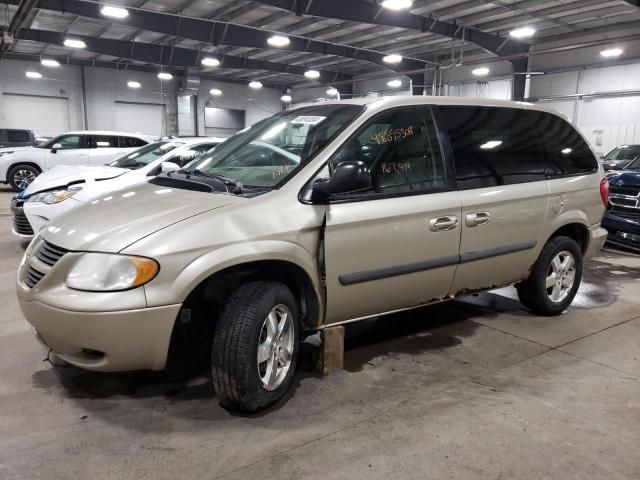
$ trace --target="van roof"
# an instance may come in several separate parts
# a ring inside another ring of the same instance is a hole
[[[396,96],[378,97],[367,97],[344,100],[329,100],[325,102],[318,102],[318,105],[327,104],[345,104],[364,105],[377,108],[386,108],[392,106],[431,105],[481,106],[517,108],[523,109],[541,111],[560,116],[566,120],[568,120],[566,116],[556,110],[537,103],[522,101],[514,101],[447,96],[424,96],[402,95],[394,95]]]

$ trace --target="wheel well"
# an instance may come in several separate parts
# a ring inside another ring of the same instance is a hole
[[[278,281],[288,286],[296,299],[301,313],[301,322],[304,330],[313,330],[317,327],[320,305],[311,280],[305,271],[295,264],[285,261],[268,260],[241,264],[219,271],[207,278],[192,290],[183,304],[173,329],[167,366],[190,367],[209,358],[215,326],[227,298],[239,285],[252,281]]]
[[[588,247],[589,237],[589,232],[587,227],[581,224],[577,223],[572,223],[563,226],[557,230],[550,236],[549,240],[559,236],[565,236],[571,238],[577,242],[583,254],[585,253]]]
[[[7,170],[7,172],[10,172],[17,167],[21,166],[26,165],[33,167],[40,173],[42,173],[42,170],[39,165],[36,164],[31,162],[17,162],[19,163],[12,164]]]

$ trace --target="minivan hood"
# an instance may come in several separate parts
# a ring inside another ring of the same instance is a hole
[[[114,178],[129,172],[131,170],[106,166],[56,166],[40,174],[22,193],[21,197],[27,197],[35,193],[60,187],[65,187],[71,184],[104,180]]]
[[[90,202],[75,208],[52,220],[38,233],[46,240],[65,249],[79,251],[118,252],[141,239],[164,228],[205,212],[217,209],[237,201],[239,198],[226,194],[204,193],[181,189],[176,189],[146,183],[98,197]]]

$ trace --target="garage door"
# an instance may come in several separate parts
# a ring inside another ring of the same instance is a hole
[[[119,131],[147,134],[159,136],[164,133],[163,124],[163,106],[158,104],[149,104],[122,102],[116,102],[115,117],[115,129]]]
[[[2,103],[0,110],[0,127],[29,129],[41,136],[54,136],[70,130],[69,111],[68,99],[64,97],[53,97],[30,95],[4,93],[0,99]]]

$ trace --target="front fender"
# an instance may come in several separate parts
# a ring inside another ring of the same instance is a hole
[[[265,240],[240,243],[225,246],[206,253],[189,262],[185,267],[178,271],[168,266],[168,271],[164,267],[165,262],[160,258],[161,272],[157,278],[145,286],[148,307],[167,305],[184,302],[188,296],[198,285],[211,276],[227,268],[259,261],[284,261],[300,267],[310,279],[319,302],[322,306],[319,281],[319,275],[313,253],[292,242],[273,240]]]

